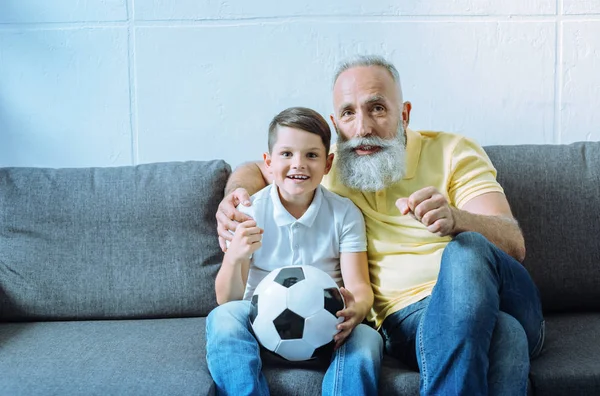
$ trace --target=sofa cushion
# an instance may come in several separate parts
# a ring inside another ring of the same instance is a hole
[[[525,264],[540,290],[543,306],[546,311],[600,309],[600,224],[597,220],[600,212],[600,142],[584,142],[567,145],[543,145],[491,146],[485,148],[498,171],[498,179],[504,188],[514,214],[523,230],[527,251]]]
[[[214,384],[206,365],[204,344],[205,324],[204,319],[196,318],[144,320],[6,323],[0,324],[0,394],[5,395],[170,395],[214,395]]]
[[[223,160],[147,164],[127,167],[75,169],[0,168],[0,321],[47,319],[56,320],[71,319],[147,318],[205,315],[215,306],[214,278],[222,257],[217,238],[215,216],[230,170]]]
[[[546,318],[546,341],[541,355],[531,362],[530,379],[537,395],[558,396],[591,395],[600,395],[600,313],[572,313],[568,314],[551,315]]]

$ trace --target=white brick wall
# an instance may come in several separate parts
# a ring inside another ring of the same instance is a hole
[[[600,0],[427,0],[384,0],[367,5],[364,0],[287,2],[276,0],[176,0],[1,0],[0,5],[0,166],[109,166],[158,161],[223,158],[235,166],[244,161],[260,158],[266,147],[266,128],[274,113],[294,104],[312,107],[327,116],[331,111],[331,76],[339,60],[357,53],[379,53],[394,61],[402,76],[405,99],[413,102],[412,128],[460,132],[484,144],[565,143],[581,140],[600,140],[600,27]]]

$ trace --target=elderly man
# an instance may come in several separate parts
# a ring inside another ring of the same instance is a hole
[[[369,319],[384,337],[387,352],[420,372],[420,394],[445,395],[526,395],[530,358],[540,353],[544,338],[544,324],[538,290],[521,262],[525,256],[524,240],[500,185],[496,182],[496,171],[483,149],[471,140],[448,133],[412,130],[408,128],[411,103],[403,101],[399,76],[395,67],[384,59],[376,56],[362,56],[342,64],[334,78],[333,95],[334,114],[330,116],[339,137],[332,170],[324,182],[329,189],[352,200],[362,211],[366,221],[370,275],[375,301]],[[239,204],[248,204],[248,195],[264,187],[271,177],[258,162],[240,166],[230,178],[225,196],[217,214],[219,238],[223,249],[237,223],[247,218],[234,208]]]

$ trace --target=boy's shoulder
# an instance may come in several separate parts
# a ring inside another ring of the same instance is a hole
[[[342,196],[332,191],[321,185],[319,187],[323,194],[323,198],[327,201],[339,208],[354,208],[358,209],[351,199]]]
[[[273,185],[269,185],[264,188],[251,196],[250,198],[251,206],[247,206],[240,204],[236,207],[239,211],[250,216],[254,218],[255,216],[255,209],[260,208],[271,201],[270,191]]]

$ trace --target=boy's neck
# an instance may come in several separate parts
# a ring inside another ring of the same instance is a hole
[[[281,192],[281,191],[277,185],[275,185],[278,191],[278,195],[283,206],[288,212],[292,216],[297,219],[301,218],[308,209],[313,201],[316,190],[314,190],[310,193],[305,195],[298,196],[284,197]]]

